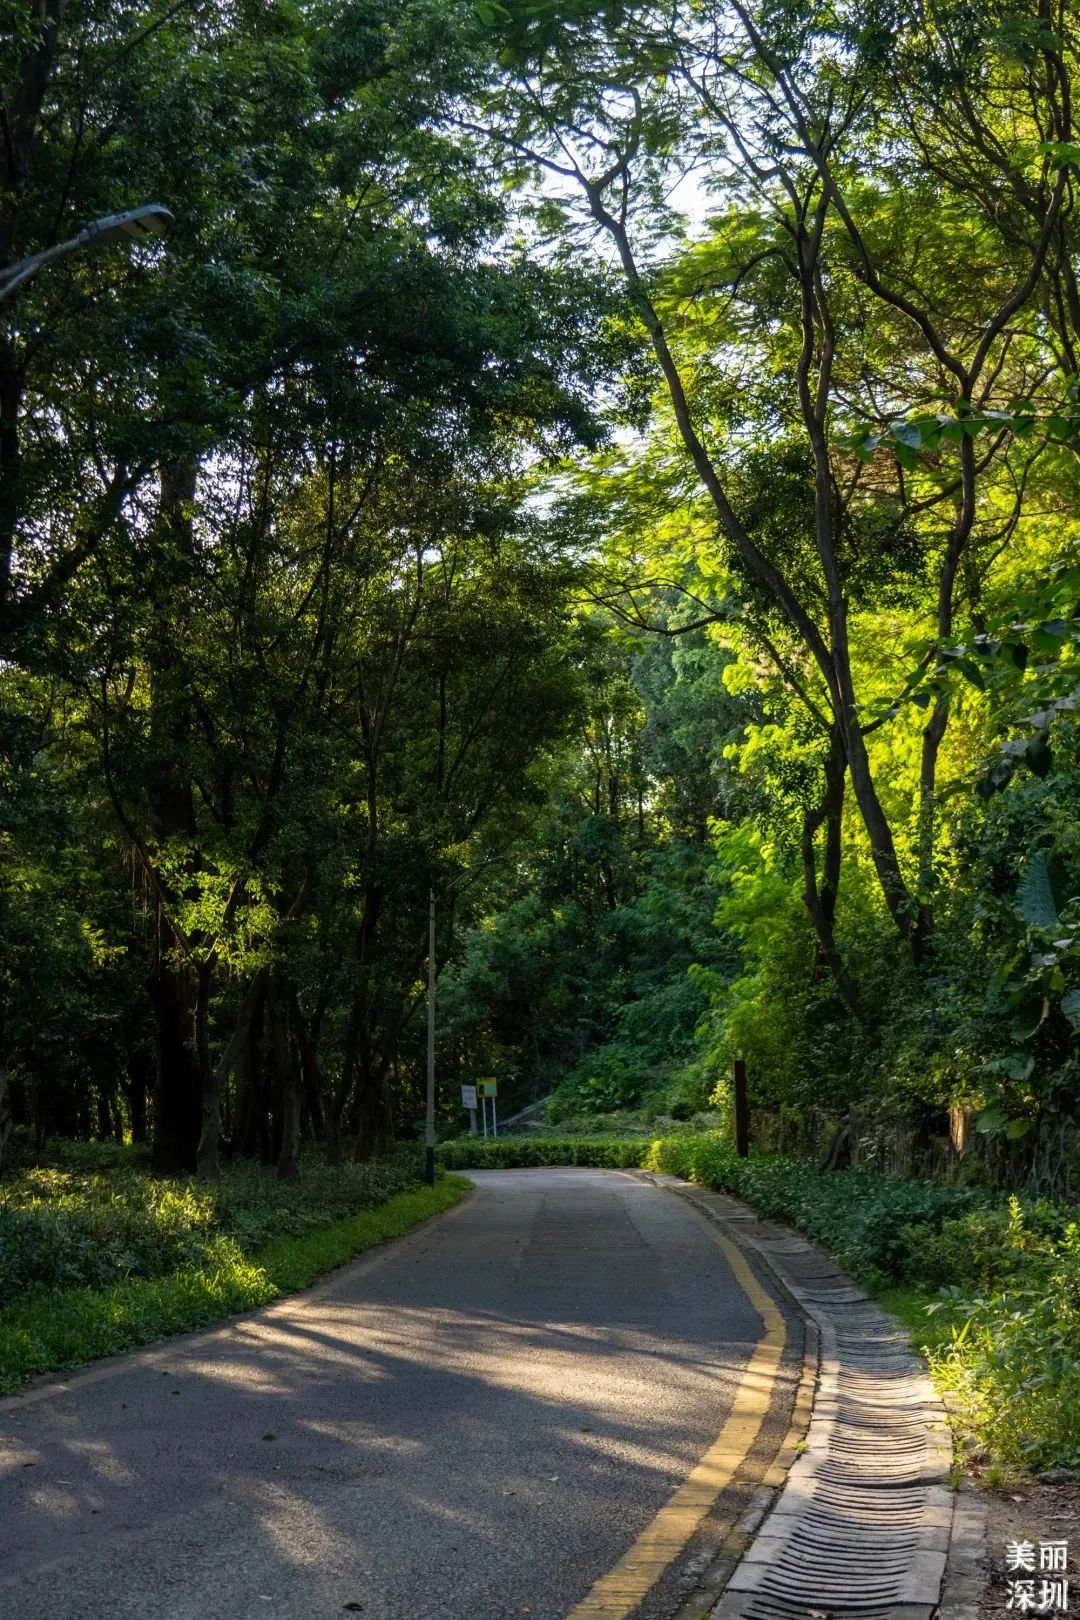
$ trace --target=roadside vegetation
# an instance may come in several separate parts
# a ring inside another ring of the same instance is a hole
[[[460,1084],[496,1075],[503,1114],[554,1093],[535,1143],[489,1150],[632,1163],[639,1152],[737,1191],[804,1227],[874,1285],[939,1291],[937,1364],[993,1450],[1035,1464],[1076,1454],[1077,1260],[1068,1210],[1080,1191],[1080,234],[1076,8],[1033,0],[943,0],[931,7],[704,0],[294,0],[277,6],[0,3],[0,1159],[11,1375],[80,1354],[88,1342],[111,1348],[257,1300],[279,1285],[270,1246],[315,1243],[327,1223],[371,1219],[395,1191],[393,1143],[415,1142],[426,1099],[424,989],[434,900],[438,1109],[446,1134],[463,1127]],[[755,1120],[828,1118],[965,1188],[761,1158],[739,1167],[707,1127],[728,1117],[732,1059],[745,1059]],[[167,240],[104,240],[26,273],[3,274],[103,216],[154,200],[176,218]]]
[[[805,1160],[759,1155],[740,1160],[730,1140],[717,1133],[685,1133],[662,1137],[510,1137],[494,1142],[456,1141],[440,1148],[441,1163],[452,1168],[569,1165],[656,1170],[732,1193],[767,1217],[791,1224],[814,1240],[905,1321],[918,1345],[927,1350],[938,1386],[951,1393],[964,1453],[1033,1473],[1054,1468],[1080,1469],[1080,1209],[984,1188],[933,1185],[868,1169],[824,1173]]]
[[[0,1393],[12,1393],[32,1374],[71,1367],[157,1339],[204,1326],[310,1285],[318,1276],[455,1202],[467,1184],[459,1177],[442,1175],[431,1189],[421,1185],[421,1157],[416,1149],[404,1148],[374,1165],[306,1163],[304,1179],[282,1185],[254,1165],[231,1165],[212,1186],[188,1180],[163,1182],[149,1175],[145,1154],[113,1145],[64,1144],[42,1162],[19,1168],[0,1188]]]
[[[0,158],[0,264],[113,209],[157,198],[177,219],[167,241],[68,255],[16,286],[0,305],[0,1161],[10,1119],[35,1136],[148,1140],[157,1171],[214,1177],[223,1158],[258,1157],[295,1176],[303,1141],[379,1154],[424,1112],[424,1022],[417,1005],[435,896],[440,1113],[459,1122],[459,1082],[496,1073],[507,1112],[555,1089],[555,1112],[684,1120],[723,1103],[731,1057],[743,1055],[758,1108],[848,1111],[920,1138],[977,1134],[993,1180],[1073,1197],[1080,1010],[1080,697],[1080,373],[1073,19],[1049,29],[1038,6],[943,6],[894,31],[808,8],[687,6],[312,0],[265,15],[212,4],[146,21],[129,7],[69,8],[51,29],[21,0],[7,0],[0,63],[14,112]]]

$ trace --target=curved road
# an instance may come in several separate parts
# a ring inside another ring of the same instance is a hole
[[[763,1322],[704,1223],[679,1199],[627,1174],[585,1170],[475,1172],[476,1190],[455,1210],[348,1268],[312,1292],[201,1335],[172,1341],[0,1403],[0,1617],[4,1620],[323,1620],[355,1612],[370,1620],[564,1620],[647,1529],[736,1414],[747,1387],[770,1382],[744,1372],[763,1335]],[[633,1614],[644,1620],[666,1620],[722,1537],[740,1501],[724,1495]],[[789,1323],[784,1364],[751,1458],[766,1467],[785,1431],[789,1362],[802,1356],[796,1323]]]

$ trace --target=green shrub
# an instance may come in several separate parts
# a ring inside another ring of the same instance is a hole
[[[232,1314],[263,1305],[286,1293],[308,1287],[318,1276],[455,1203],[469,1186],[462,1178],[441,1175],[434,1187],[412,1186],[375,1207],[361,1209],[330,1224],[279,1237],[249,1256],[233,1238],[217,1235],[209,1241],[200,1263],[159,1277],[130,1277],[107,1288],[30,1289],[0,1314],[0,1393],[13,1393],[33,1374],[75,1366],[177,1333],[206,1327]]]
[[[219,1183],[153,1179],[135,1154],[106,1144],[62,1145],[48,1167],[30,1166],[9,1183],[0,1184],[0,1307],[30,1289],[106,1288],[125,1279],[163,1277],[183,1269],[212,1267],[220,1238],[234,1238],[244,1252],[253,1252],[275,1237],[298,1236],[365,1209],[373,1208],[420,1180],[420,1149],[405,1146],[380,1162],[329,1167],[313,1153],[305,1154],[301,1179],[284,1184],[260,1165],[245,1162],[226,1166]]]
[[[640,1168],[652,1146],[648,1140],[639,1138],[572,1138],[538,1137],[519,1138],[507,1136],[496,1140],[466,1138],[444,1144],[437,1151],[438,1160],[445,1168],[455,1170],[474,1168],[514,1168],[570,1165],[609,1168]]]
[[[767,1217],[791,1222],[831,1251],[843,1265],[869,1283],[910,1281],[908,1264],[914,1232],[935,1232],[948,1217],[970,1208],[988,1195],[971,1189],[936,1186],[864,1169],[825,1174],[806,1161],[778,1156],[755,1155],[741,1161],[730,1140],[718,1135],[663,1137],[652,1144],[645,1166],[710,1185],[744,1198]]]
[[[1034,1470],[1055,1466],[1080,1467],[1080,1227],[1069,1223],[1056,1247],[1042,1244],[1026,1251],[1014,1239],[1022,1235],[1023,1217],[1016,1200],[1011,1214],[1015,1252],[1027,1254],[1009,1287],[971,1297],[959,1289],[948,1289],[941,1307],[953,1328],[948,1344],[931,1352],[931,1363],[939,1383],[957,1393],[970,1431],[1000,1460]]]
[[[1023,1201],[1014,1197],[1007,1203],[984,1203],[959,1217],[944,1220],[936,1231],[923,1224],[905,1227],[901,1233],[904,1273],[922,1288],[933,1289],[957,1285],[983,1290],[993,1288],[1021,1275],[1040,1254],[1051,1254],[1064,1236],[1068,1212],[1044,1201]]]

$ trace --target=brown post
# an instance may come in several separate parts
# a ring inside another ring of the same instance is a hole
[[[746,1158],[748,1154],[748,1129],[749,1125],[745,1061],[738,1057],[733,1064],[734,1086],[735,1136],[737,1153],[740,1158]]]

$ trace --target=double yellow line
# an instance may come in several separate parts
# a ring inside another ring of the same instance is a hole
[[[694,1214],[724,1254],[736,1280],[763,1321],[765,1331],[744,1370],[726,1420],[716,1438],[688,1476],[615,1566],[597,1581],[585,1598],[571,1611],[568,1620],[623,1620],[640,1602],[682,1552],[752,1448],[769,1408],[775,1376],[786,1344],[786,1329],[782,1314],[752,1272],[742,1252],[695,1209]]]

